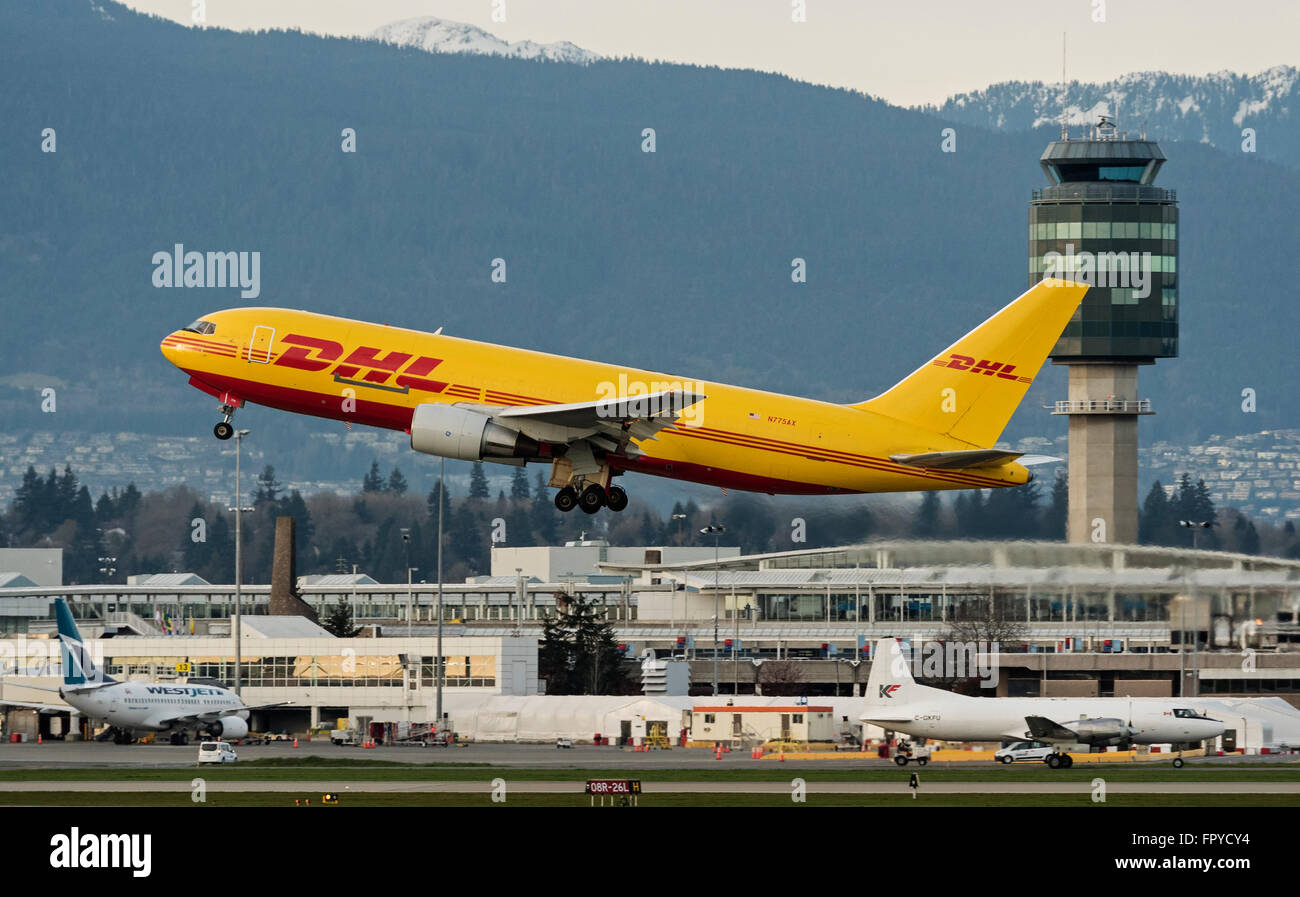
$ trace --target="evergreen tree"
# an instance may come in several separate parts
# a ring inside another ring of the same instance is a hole
[[[478,461],[473,464],[471,471],[469,492],[468,497],[474,500],[486,500],[490,494],[488,483],[483,466],[483,462]]]
[[[107,491],[102,493],[95,506],[95,512],[97,523],[102,527],[109,521],[115,518],[116,514],[116,509],[114,501]]]
[[[268,464],[257,478],[253,499],[254,506],[259,508],[265,505],[275,505],[279,500],[282,487],[276,479],[274,467]]]
[[[426,503],[428,516],[432,528],[437,528],[439,506],[439,495],[443,488],[442,481],[436,479],[428,495]],[[444,530],[448,519],[450,506],[450,494],[449,489],[442,499],[442,506]]]
[[[1159,480],[1155,480],[1147,495],[1139,513],[1139,529],[1138,540],[1140,544],[1157,545],[1170,545],[1174,536],[1170,523],[1171,519],[1170,505],[1164,489]]]
[[[1237,514],[1234,526],[1234,536],[1236,543],[1236,550],[1241,553],[1252,554],[1258,554],[1260,550],[1260,541],[1258,533],[1252,521],[1242,514]]]
[[[1062,541],[1067,538],[1068,522],[1068,478],[1064,471],[1059,471],[1054,480],[1051,492],[1050,503],[1042,513],[1041,538],[1057,541]]]
[[[912,535],[921,539],[932,539],[937,538],[939,534],[941,506],[938,491],[926,491],[923,495],[919,508],[912,527]]]
[[[118,519],[128,522],[133,522],[135,514],[142,498],[141,494],[133,482],[129,482],[127,486],[116,500],[116,510]]]
[[[381,493],[384,491],[386,485],[380,473],[378,462],[373,460],[369,471],[363,479],[361,491],[366,494]]]
[[[394,467],[389,476],[387,484],[387,491],[392,494],[399,495],[405,494],[408,488],[407,481],[398,468]]]
[[[539,645],[539,676],[547,680],[547,694],[623,694],[629,689],[629,684],[622,658],[617,649],[617,640],[612,626],[591,600],[579,595],[553,618],[545,621],[542,641]]]
[[[558,512],[553,503],[544,484],[542,474],[537,475],[530,517],[530,526],[539,544],[544,545],[553,545],[558,540],[558,523],[557,518]]]
[[[515,501],[527,501],[531,496],[525,470],[523,466],[514,468],[512,476],[510,498]]]
[[[29,465],[16,492],[13,506],[17,517],[17,528],[19,533],[36,530],[39,522],[43,496],[43,481],[33,466]]]
[[[322,626],[334,636],[340,638],[353,638],[360,632],[360,628],[354,625],[353,611],[350,602],[342,598],[329,609]]]

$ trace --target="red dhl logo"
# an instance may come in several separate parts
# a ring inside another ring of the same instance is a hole
[[[427,375],[442,363],[441,359],[365,346],[354,349],[345,358],[343,345],[334,341],[296,334],[287,334],[279,341],[286,347],[273,364],[312,372],[324,371],[333,365],[331,373],[336,381],[361,386],[404,392],[414,389],[429,392],[441,392],[448,386],[447,382],[428,379]]]
[[[937,359],[931,363],[937,366],[989,376],[996,376],[1003,379],[1027,383],[1031,382],[1031,378],[1022,376],[1015,373],[1016,365],[986,360],[977,360],[972,357],[953,353],[945,359]]]

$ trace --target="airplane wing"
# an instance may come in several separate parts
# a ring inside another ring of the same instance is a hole
[[[65,712],[70,709],[68,705],[60,705],[44,704],[20,701],[8,700],[0,700],[0,706],[11,706],[37,710],[39,713],[46,714]]]
[[[574,403],[509,407],[493,412],[493,417],[540,442],[573,443],[582,440],[605,450],[626,452],[634,456],[640,453],[630,441],[653,439],[660,430],[673,424],[685,409],[706,398],[705,394],[679,389],[669,389],[652,393]]]
[[[254,711],[289,705],[293,703],[292,701],[279,702],[255,705],[247,705],[237,708],[209,711],[196,714],[186,714],[162,718],[157,721],[157,725],[165,727],[177,724],[211,723],[242,711]]]
[[[1080,738],[1077,733],[1045,717],[1039,716],[1026,716],[1025,720],[1033,739],[1037,741],[1076,741]]]

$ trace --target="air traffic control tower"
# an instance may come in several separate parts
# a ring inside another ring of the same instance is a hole
[[[1029,208],[1029,285],[1053,276],[1092,285],[1052,353],[1052,363],[1069,366],[1068,399],[1056,402],[1052,413],[1068,416],[1069,483],[1068,542],[1136,543],[1138,534],[1137,423],[1139,416],[1153,413],[1149,400],[1138,397],[1138,366],[1178,355],[1177,270],[1177,208],[1175,191],[1153,185],[1165,157],[1154,140],[1132,139],[1105,118],[1075,139],[1066,131],[1044,151],[1039,161],[1051,185],[1034,191]]]

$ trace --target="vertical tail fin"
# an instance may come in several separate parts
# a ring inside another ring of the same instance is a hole
[[[1046,278],[885,393],[852,407],[877,413],[982,448],[993,447],[1089,288],[1067,281]]]
[[[103,674],[102,670],[96,665],[90,651],[86,648],[67,603],[63,598],[55,598],[55,608],[57,631],[61,645],[61,659],[65,685],[82,685],[113,680]]]
[[[866,695],[867,703],[880,705],[905,704],[915,690],[919,688],[912,675],[898,639],[893,637],[878,639],[872,653],[872,664],[869,676]]]

